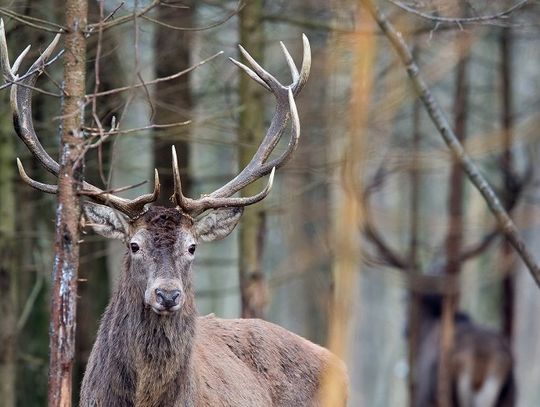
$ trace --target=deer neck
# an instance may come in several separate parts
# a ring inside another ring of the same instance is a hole
[[[135,303],[127,301],[122,302],[117,301],[118,315],[123,315],[121,330],[125,330],[124,334],[126,348],[130,355],[132,369],[135,373],[135,405],[140,406],[181,405],[191,405],[194,396],[194,379],[192,361],[192,352],[197,320],[193,289],[189,283],[185,289],[186,297],[183,309],[172,315],[158,315],[138,299],[143,298],[143,291],[126,278],[120,282],[115,298],[126,298],[137,299]],[[182,403],[178,404],[178,397],[185,399]]]

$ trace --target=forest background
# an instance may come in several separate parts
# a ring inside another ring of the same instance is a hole
[[[233,177],[249,161],[272,116],[274,101],[225,57],[237,58],[239,42],[269,71],[286,79],[287,67],[278,42],[285,42],[294,59],[300,62],[304,32],[311,42],[313,64],[309,82],[297,101],[303,133],[294,158],[278,172],[272,194],[264,202],[247,209],[238,231],[232,237],[199,249],[196,266],[197,305],[201,314],[214,313],[223,317],[263,317],[325,346],[329,346],[346,360],[351,377],[351,406],[404,406],[409,396],[410,349],[406,329],[415,309],[409,305],[421,285],[423,290],[432,290],[458,300],[453,311],[466,310],[474,320],[502,332],[513,347],[519,406],[540,405],[540,292],[528,272],[504,238],[484,200],[456,163],[410,84],[406,71],[385,36],[359,1],[89,1],[89,21],[95,28],[88,37],[87,94],[127,88],[96,98],[86,107],[86,134],[99,134],[101,128],[109,129],[113,115],[119,124],[119,132],[87,153],[85,178],[112,189],[151,179],[154,166],[161,175],[163,205],[172,191],[170,145],[178,149],[186,192],[192,197],[213,190]],[[405,38],[428,85],[466,150],[495,190],[533,254],[540,253],[538,165],[535,163],[540,152],[540,3],[537,1],[393,1],[376,2]],[[56,198],[33,190],[21,181],[14,164],[17,156],[33,178],[55,182],[32,159],[13,133],[8,88],[0,90],[0,399],[6,407],[44,405],[47,399],[48,335]],[[89,233],[81,246],[77,313],[74,398],[96,333],[100,317],[114,288],[124,251],[120,243],[108,242]],[[64,24],[64,1],[0,0],[11,55],[18,55],[27,44],[33,44],[27,60],[33,60]],[[33,109],[37,134],[53,158],[58,156],[62,69],[60,62],[47,67],[37,86],[46,92],[35,91]],[[123,192],[126,197],[140,195],[151,183]],[[262,188],[259,182],[245,193]],[[421,277],[430,276],[428,289]]]

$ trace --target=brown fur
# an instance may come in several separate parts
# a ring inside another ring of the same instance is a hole
[[[513,375],[513,364],[511,350],[502,335],[490,329],[481,326],[471,321],[466,314],[458,313],[455,319],[455,327],[454,348],[450,356],[453,399],[452,406],[457,407],[470,407],[462,405],[459,400],[468,398],[460,393],[459,383],[460,379],[469,384],[472,396],[479,393],[490,378],[495,378],[500,384],[495,404],[482,407],[512,407],[515,403],[515,387]],[[414,403],[414,407],[427,407],[436,405],[439,348],[439,340],[441,332],[440,313],[440,297],[431,294],[429,299],[424,301],[422,326],[420,334],[420,341],[416,364],[415,379],[417,386],[416,398]]]
[[[347,377],[345,366],[327,350],[273,324],[255,319],[225,320],[211,316],[197,317],[189,257],[185,253],[185,248],[195,240],[196,226],[192,220],[175,210],[153,207],[146,215],[132,224],[126,240],[136,239],[142,246],[135,257],[128,252],[122,277],[102,319],[97,338],[88,363],[81,391],[81,406],[119,407],[126,406],[148,407],[167,406],[228,406],[232,407],[281,406],[319,406],[318,399],[321,378],[330,365],[339,365],[344,401],[346,405]],[[164,280],[183,291],[183,306],[174,314],[160,315],[150,309],[145,293],[155,280]],[[103,215],[103,208],[86,213]],[[93,217],[93,223],[105,222],[104,218]]]

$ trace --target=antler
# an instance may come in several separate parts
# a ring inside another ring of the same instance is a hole
[[[300,134],[300,126],[298,114],[294,98],[301,90],[308,79],[311,63],[311,56],[310,45],[307,37],[303,34],[303,60],[300,73],[284,44],[280,43],[292,76],[292,83],[287,86],[283,85],[269,73],[260,66],[242,46],[239,46],[241,53],[250,64],[251,68],[231,58],[229,59],[259,84],[272,93],[276,99],[276,109],[270,126],[259,147],[249,163],[236,177],[215,191],[198,199],[193,199],[185,197],[182,192],[178,168],[176,153],[173,147],[173,171],[175,183],[174,201],[183,211],[195,216],[200,214],[206,210],[224,207],[241,207],[253,204],[265,198],[271,189],[275,170],[285,164],[290,158],[297,146]],[[252,197],[230,197],[243,188],[271,172],[269,181],[263,191]],[[287,148],[278,158],[268,161],[269,157],[279,141],[290,117],[292,121],[292,128],[291,137]]]
[[[60,39],[59,33],[50,44],[22,77],[17,76],[17,71],[30,48],[30,45],[21,53],[12,66],[10,64],[3,20],[0,18],[0,59],[2,72],[6,83],[11,83],[10,101],[15,131],[20,139],[24,142],[30,151],[38,160],[44,168],[57,177],[60,170],[60,165],[45,150],[41,144],[33,126],[32,113],[32,90],[38,77],[42,73],[44,66]],[[115,196],[84,181],[81,194],[87,195],[97,202],[113,207],[131,218],[137,218],[144,210],[144,206],[158,199],[160,188],[158,173],[155,169],[154,178],[154,191],[131,200]],[[42,183],[31,179],[25,172],[21,162],[17,157],[17,164],[21,178],[31,186],[41,191],[54,194],[58,192],[58,186]]]

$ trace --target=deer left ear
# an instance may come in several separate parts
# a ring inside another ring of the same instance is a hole
[[[91,202],[85,202],[83,207],[84,219],[85,220],[84,225],[92,228],[97,233],[107,238],[119,239],[125,241],[127,237],[129,228],[129,219],[124,215],[107,206],[93,203]]]
[[[243,207],[236,208],[226,208],[214,210],[202,218],[196,221],[195,228],[198,239],[205,242],[208,242],[222,239],[231,233],[238,223],[243,212]]]

